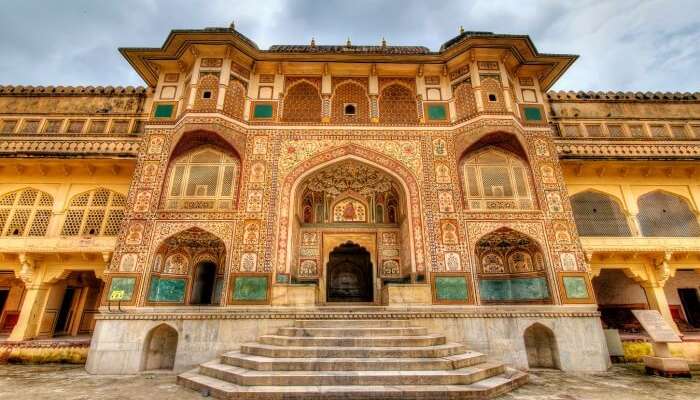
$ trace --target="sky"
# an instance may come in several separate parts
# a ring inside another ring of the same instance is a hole
[[[214,26],[225,27],[234,21],[237,30],[253,40],[263,50],[274,44],[308,44],[313,36],[318,44],[343,44],[349,37],[354,44],[379,44],[383,36],[389,45],[421,45],[437,51],[442,43],[458,34],[459,29],[510,34],[529,34],[539,52],[577,54],[581,57],[554,86],[555,90],[669,91],[700,92],[700,0],[526,0],[510,1],[488,0],[409,0],[387,1],[352,0],[256,0],[252,1],[214,0],[201,1],[189,0],[0,0],[0,85],[145,85],[118,52],[117,47],[160,47],[171,29],[195,29]]]

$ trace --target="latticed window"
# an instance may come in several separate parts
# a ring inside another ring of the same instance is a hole
[[[700,225],[695,214],[691,210],[686,202],[678,196],[658,191],[642,195],[638,200],[638,206],[639,210],[638,219],[642,235],[652,237],[695,237],[700,236]]]
[[[126,201],[126,196],[103,188],[100,188],[77,195],[71,199],[66,215],[61,234],[67,236],[89,235],[96,236],[116,236],[118,232],[124,217]]]
[[[505,210],[534,209],[533,192],[526,166],[519,158],[507,152],[493,148],[469,156],[462,164],[462,168],[465,190],[469,208],[477,210],[482,209],[496,209]]]
[[[53,198],[46,193],[30,188],[3,195],[0,199],[0,225],[2,236],[43,236],[46,234],[53,207]]]
[[[571,197],[571,203],[578,232],[582,236],[598,236],[621,237],[631,236],[631,232],[625,214],[618,203],[608,195],[595,192],[587,191],[575,195]]]
[[[235,194],[235,189],[239,174],[239,163],[238,159],[213,148],[208,147],[190,152],[173,163],[170,174],[169,184],[166,201],[166,208],[173,209],[228,209],[232,207]]]

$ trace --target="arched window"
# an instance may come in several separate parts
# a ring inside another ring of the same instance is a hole
[[[586,191],[575,195],[571,197],[571,203],[578,232],[582,236],[598,236],[621,237],[631,236],[630,229],[625,215],[619,204],[610,196],[596,192],[590,191]]]
[[[638,200],[638,206],[639,210],[638,219],[642,235],[650,237],[695,237],[700,236],[700,226],[696,216],[685,201],[678,196],[659,191],[655,191],[641,196]]]
[[[50,217],[52,213],[53,202],[53,198],[46,193],[30,188],[21,190],[6,194],[0,197],[0,232],[5,236],[44,236],[47,230]]]
[[[207,146],[208,147],[195,149],[176,160],[171,167],[165,207],[169,209],[228,209],[232,207],[239,174],[240,167],[238,159],[215,148]]]
[[[124,216],[124,210],[126,203],[126,196],[103,188],[100,188],[74,196],[70,201],[61,235],[70,236],[86,235],[97,236],[117,236]]]
[[[462,172],[468,207],[475,210],[493,209],[508,210],[528,210],[534,208],[533,191],[525,163],[519,158],[505,151],[495,148],[488,148],[468,157],[462,164]]]

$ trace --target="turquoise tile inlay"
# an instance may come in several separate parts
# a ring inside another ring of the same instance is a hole
[[[550,295],[548,289],[546,279],[542,277],[536,277],[534,278],[494,279],[484,279],[479,282],[480,294],[482,300],[491,301],[524,301],[549,299]]]
[[[161,278],[156,276],[151,279],[149,290],[148,300],[152,302],[164,302],[183,303],[185,296],[186,280],[179,278]]]
[[[428,105],[428,118],[431,120],[446,120],[447,116],[446,109],[444,104],[431,104],[433,105]]]
[[[120,301],[130,301],[132,298],[135,285],[136,281],[136,277],[113,277],[111,280],[109,292],[110,294],[109,298],[112,298],[112,294],[116,292],[122,292]]]
[[[279,272],[276,276],[276,282],[286,284],[284,283],[289,283],[289,275],[287,274],[281,274]]]
[[[524,115],[526,120],[531,121],[542,121],[543,119],[542,114],[540,108],[536,107],[524,107]]]
[[[436,299],[440,301],[457,301],[466,302],[468,299],[468,286],[465,276],[437,276],[435,279]]]
[[[157,104],[156,107],[154,114],[155,119],[156,118],[171,118],[173,113],[174,108],[174,104]]]
[[[581,276],[565,276],[562,278],[567,297],[571,299],[586,299],[591,296],[589,296],[588,289],[586,283],[585,278]]]
[[[273,106],[270,104],[255,104],[253,116],[255,117],[253,118],[272,118],[273,114]]]
[[[240,276],[235,279],[235,284],[233,290],[233,299],[237,301],[266,301],[268,294],[268,281],[267,276]]]

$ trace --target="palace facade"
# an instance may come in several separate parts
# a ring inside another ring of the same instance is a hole
[[[548,92],[577,56],[539,53],[528,36],[463,31],[435,52],[421,46],[296,45],[277,45],[264,50],[231,27],[172,31],[161,48],[122,48],[121,53],[146,83],[146,87],[0,87],[0,331],[11,341],[93,334],[87,369],[95,373],[128,373],[154,368],[184,370],[298,319],[407,319],[517,367],[552,366],[567,370],[605,370],[609,362],[603,326],[631,334],[640,331],[629,310],[655,308],[681,333],[699,328],[700,208],[700,93]]]

